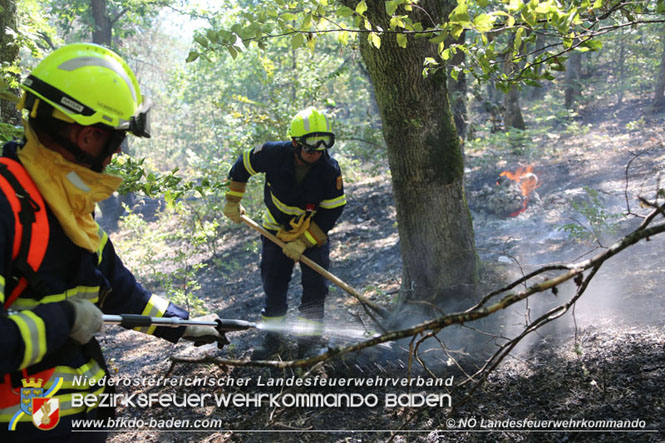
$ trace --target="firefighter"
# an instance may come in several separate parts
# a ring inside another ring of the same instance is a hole
[[[0,337],[0,412],[3,441],[68,441],[72,440],[103,441],[106,434],[94,432],[84,436],[71,430],[73,419],[107,417],[111,411],[91,405],[75,406],[72,401],[73,394],[100,394],[104,389],[89,383],[108,374],[99,345],[93,337],[102,327],[102,312],[110,314],[130,313],[156,316],[188,318],[187,312],[166,300],[145,290],[121,263],[108,236],[92,218],[95,203],[111,195],[121,183],[121,179],[103,172],[129,132],[138,137],[149,137],[148,100],[143,97],[133,72],[117,54],[99,45],[78,43],[60,47],[44,58],[21,85],[24,92],[18,107],[28,112],[23,141],[5,144],[0,161]],[[224,340],[214,328],[202,326],[180,328],[148,327],[139,329],[172,342],[184,338],[207,343]],[[50,403],[48,410],[31,411],[30,397],[47,394],[60,403]]]
[[[327,234],[334,226],[346,203],[340,166],[328,153],[335,140],[328,117],[314,107],[308,107],[294,115],[287,133],[288,141],[270,142],[243,152],[232,167],[229,174],[230,182],[223,213],[238,224],[244,211],[241,202],[249,178],[259,173],[265,173],[264,198],[265,207],[263,225],[286,244],[283,249],[263,236],[260,266],[265,302],[261,315],[262,321],[278,330],[284,322],[287,311],[287,291],[294,265],[303,254],[328,270],[330,245]],[[298,350],[300,356],[308,356],[320,352],[325,344],[322,339],[325,296],[328,292],[328,281],[306,266],[302,266],[302,295],[299,308],[298,325]],[[265,359],[279,351],[280,345],[279,335],[268,333],[262,346],[255,348],[252,359]]]

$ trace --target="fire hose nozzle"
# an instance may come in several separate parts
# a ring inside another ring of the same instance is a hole
[[[249,329],[258,328],[256,323],[235,319],[223,319],[220,318],[216,319],[218,331],[222,332],[235,331],[245,330]]]

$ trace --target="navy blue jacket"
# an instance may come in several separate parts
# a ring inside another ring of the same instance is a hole
[[[290,229],[289,222],[309,209],[315,210],[312,219],[325,234],[332,228],[341,214],[346,203],[341,172],[338,162],[325,153],[309,170],[299,185],[296,179],[293,147],[291,142],[267,142],[262,146],[244,151],[230,170],[229,179],[240,182],[247,182],[250,176],[260,173],[265,173],[264,200],[268,210],[264,217],[264,226],[270,230]]]

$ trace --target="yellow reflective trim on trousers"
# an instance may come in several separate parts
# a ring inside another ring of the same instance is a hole
[[[10,309],[17,310],[23,310],[32,309],[41,304],[51,303],[63,301],[69,298],[75,298],[84,299],[94,303],[98,301],[99,291],[100,290],[99,286],[90,287],[86,286],[80,286],[67,290],[63,293],[45,296],[40,301],[32,299],[20,297],[13,302]]]
[[[283,213],[291,215],[302,215],[306,211],[298,207],[290,206],[286,205],[277,199],[275,195],[271,191],[271,197],[272,201],[279,210]]]
[[[256,175],[257,173],[253,168],[251,165],[250,158],[250,154],[252,153],[253,149],[252,147],[251,149],[245,150],[243,153],[243,164],[245,168],[250,174],[251,175]]]
[[[5,280],[4,276],[0,275],[0,304],[4,304],[5,298],[5,293],[4,295],[5,287]]]
[[[169,305],[169,301],[157,295],[153,294],[149,300],[141,315],[144,315],[154,317],[162,317],[166,311]],[[138,327],[133,329],[135,330],[149,334],[153,334],[156,327],[154,326],[147,327]]]
[[[13,320],[17,325],[21,334],[25,347],[23,359],[18,369],[23,369],[42,360],[46,352],[46,331],[44,321],[33,312],[28,310],[9,316],[9,319]]]
[[[331,209],[339,207],[345,205],[347,202],[344,194],[340,196],[333,199],[325,200],[323,200],[319,205],[320,207],[326,209]]]
[[[98,234],[101,240],[100,243],[99,247],[97,251],[98,259],[98,265],[102,263],[102,258],[103,250],[107,243],[109,238],[107,233],[98,225],[99,229],[98,230]]]

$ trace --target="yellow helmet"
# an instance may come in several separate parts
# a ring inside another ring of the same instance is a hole
[[[150,101],[142,96],[136,77],[124,60],[110,49],[91,43],[76,43],[64,46],[54,51],[41,61],[21,85],[23,89],[49,104],[55,109],[53,115],[57,118],[74,122],[84,126],[103,124],[120,131],[128,131],[138,136],[149,137],[147,114]]]
[[[292,120],[287,135],[292,138],[299,144],[308,150],[324,150],[332,147],[334,143],[334,135],[331,131],[330,123],[326,115],[313,107],[308,107],[295,115]]]

